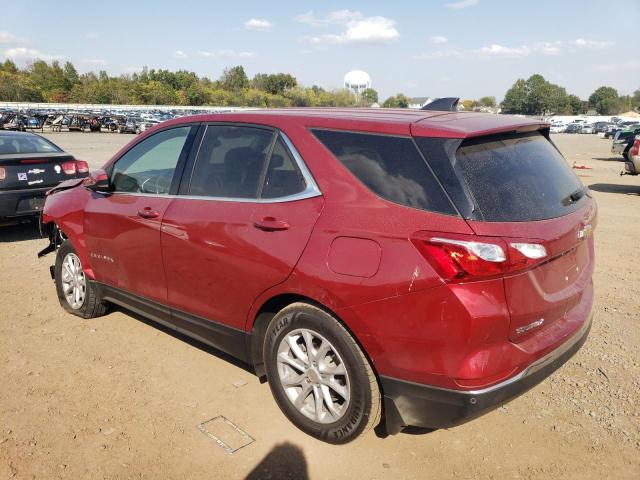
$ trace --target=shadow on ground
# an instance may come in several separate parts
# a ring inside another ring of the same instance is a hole
[[[592,160],[604,161],[608,161],[623,162],[625,161],[624,157],[623,157],[619,155],[618,156],[606,157],[592,157]]]
[[[636,186],[632,185],[617,184],[601,183],[590,184],[589,187],[590,189],[595,191],[607,193],[614,193],[630,195],[640,196],[640,184]]]
[[[298,447],[289,443],[284,443],[275,446],[251,472],[247,476],[245,480],[287,479],[296,480],[306,480],[309,478],[307,468],[307,464],[302,450]]]
[[[200,350],[223,360],[240,368],[255,376],[255,370],[249,365],[224,352],[172,329],[125,308],[110,303],[109,312],[120,312],[158,330],[163,332]]]
[[[9,224],[0,222],[0,243],[24,241],[37,239],[41,238],[37,221],[29,221],[25,223]]]

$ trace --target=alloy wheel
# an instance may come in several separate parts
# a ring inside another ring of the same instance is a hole
[[[310,419],[321,424],[333,423],[343,417],[348,407],[350,399],[350,385],[348,373],[340,355],[332,343],[318,333],[308,329],[298,329],[290,332],[281,340],[278,350],[277,361],[279,380],[288,398],[297,410]]]

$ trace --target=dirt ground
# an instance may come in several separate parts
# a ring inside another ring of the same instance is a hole
[[[317,441],[296,430],[278,410],[267,385],[262,385],[245,367],[214,350],[173,334],[119,308],[96,320],[81,320],[65,313],[59,305],[48,272],[53,256],[38,260],[35,253],[46,245],[33,225],[0,229],[0,478],[79,479],[159,478],[164,479],[266,478],[357,479],[391,478],[422,479],[460,478],[569,479],[640,479],[640,264],[637,248],[640,235],[640,177],[618,176],[623,164],[609,153],[610,142],[593,135],[557,135],[553,138],[570,162],[592,166],[593,170],[576,170],[591,189],[599,204],[599,222],[596,234],[597,253],[595,322],[587,344],[567,365],[530,392],[480,419],[454,429],[416,434],[404,433],[381,440],[372,432],[346,446],[330,446]],[[59,133],[48,136],[73,154],[97,167],[134,136],[113,134]],[[197,428],[200,423],[222,414],[253,437],[255,442],[230,455]]]

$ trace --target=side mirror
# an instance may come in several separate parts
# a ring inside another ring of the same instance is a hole
[[[85,188],[92,191],[97,192],[110,192],[110,185],[109,178],[106,172],[101,169],[97,169],[99,170],[92,171],[89,176],[85,179],[84,184]]]

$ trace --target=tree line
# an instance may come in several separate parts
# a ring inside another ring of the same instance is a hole
[[[242,65],[225,69],[220,78],[215,80],[184,70],[173,71],[143,68],[141,72],[111,77],[106,71],[79,73],[71,62],[60,63],[37,60],[21,69],[10,59],[0,63],[0,101],[108,104],[179,105],[192,106],[204,105],[250,107],[302,107],[325,106],[345,107],[370,106],[379,101],[377,92],[370,88],[358,95],[346,89],[326,90],[319,86],[305,87],[299,84],[295,77],[286,73],[267,74],[259,73],[249,80]],[[586,101],[566,92],[565,88],[547,81],[542,75],[535,74],[527,79],[518,79],[506,93],[501,105],[492,95],[475,100],[467,99],[461,102],[465,110],[501,107],[503,113],[538,115],[561,114],[580,114],[594,111],[603,115],[620,113],[640,108],[640,88],[631,95],[620,95],[613,87],[603,86],[595,90]],[[380,103],[383,108],[408,108],[411,98],[399,92]]]

